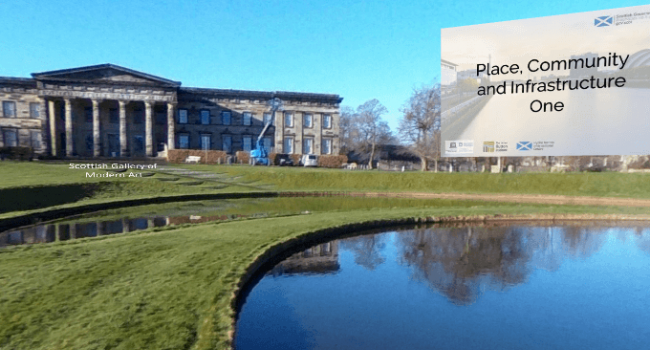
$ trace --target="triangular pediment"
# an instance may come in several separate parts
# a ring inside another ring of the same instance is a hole
[[[181,83],[130,69],[111,64],[105,64],[101,65],[68,69],[31,74],[35,79],[40,80],[73,81],[107,83],[136,84],[172,86],[179,87]]]

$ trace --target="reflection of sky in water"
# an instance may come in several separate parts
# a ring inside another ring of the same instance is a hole
[[[240,314],[236,342],[238,349],[278,348],[287,349],[426,349],[439,348],[550,349],[554,348],[629,349],[644,348],[650,340],[647,292],[650,288],[647,269],[650,264],[650,230],[630,228],[534,227],[484,229],[442,229],[395,232],[353,238],[338,242],[337,260],[340,266],[336,273],[265,276],[251,292]]]

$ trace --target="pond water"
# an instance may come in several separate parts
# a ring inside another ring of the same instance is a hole
[[[611,349],[641,349],[650,347],[650,230],[644,223],[604,223],[585,224],[559,223],[515,224],[511,226],[473,227],[434,227],[391,230],[322,243],[291,256],[264,273],[253,287],[248,290],[238,316],[235,343],[235,349]]]
[[[464,201],[382,198],[286,197],[284,198],[270,198],[196,201],[146,205],[100,211],[58,219],[48,222],[0,231],[0,249],[10,246],[52,242],[130,232],[164,226],[224,221],[236,219],[295,215],[344,210],[372,210],[376,208],[411,208],[415,207],[432,208],[451,206],[474,206],[475,203]]]

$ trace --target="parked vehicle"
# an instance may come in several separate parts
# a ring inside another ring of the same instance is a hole
[[[318,165],[318,156],[316,155],[303,155],[300,163],[305,167],[317,167]]]
[[[277,155],[278,159],[278,165],[283,166],[293,166],[294,164],[293,160],[290,156],[289,154],[279,154]]]

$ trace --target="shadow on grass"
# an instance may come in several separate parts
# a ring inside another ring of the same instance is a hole
[[[43,208],[51,206],[64,204],[78,201],[84,198],[92,197],[101,188],[101,184],[96,183],[90,184],[66,184],[58,185],[12,188],[0,189],[0,214],[13,211],[19,211]]]

